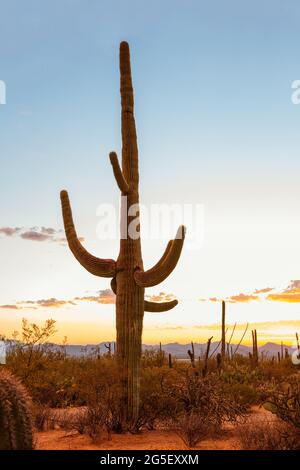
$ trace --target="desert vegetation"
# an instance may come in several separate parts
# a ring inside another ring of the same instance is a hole
[[[294,449],[299,447],[300,419],[299,393],[300,381],[299,367],[288,358],[279,361],[258,357],[257,363],[247,356],[225,354],[220,368],[218,354],[208,358],[207,352],[192,362],[187,354],[187,360],[180,361],[173,357],[171,363],[162,346],[156,350],[144,352],[141,357],[140,405],[134,433],[155,432],[163,430],[178,436],[187,447],[194,448],[207,438],[219,440],[231,429],[236,429],[236,444],[237,448],[282,449]],[[79,357],[69,356],[66,352],[66,342],[59,346],[49,343],[55,330],[55,322],[50,320],[40,327],[23,320],[21,333],[8,341],[7,365],[2,367],[9,378],[13,373],[18,384],[22,381],[32,398],[33,403],[30,407],[36,432],[55,430],[87,436],[95,444],[114,439],[126,431],[122,425],[123,408],[122,391],[118,377],[119,365],[112,348],[106,347],[101,354],[98,348]],[[252,415],[253,408],[264,410],[267,415],[263,417]]]

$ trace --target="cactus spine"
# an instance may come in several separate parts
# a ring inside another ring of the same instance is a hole
[[[87,252],[78,239],[73,222],[71,209],[67,192],[61,191],[62,210],[66,235],[69,247],[76,259],[91,273],[97,276],[112,278],[111,286],[116,295],[117,358],[120,368],[124,412],[123,419],[123,427],[134,430],[138,417],[141,350],[141,343],[144,311],[163,312],[169,310],[177,305],[177,300],[159,303],[151,302],[144,299],[146,287],[150,287],[158,284],[165,280],[175,267],[179,259],[184,241],[185,229],[182,225],[178,230],[174,240],[170,240],[162,257],[150,270],[144,270],[141,249],[139,222],[133,238],[130,233],[130,223],[136,219],[126,209],[135,208],[135,215],[139,217],[139,189],[138,152],[134,113],[134,104],[129,47],[127,42],[121,42],[120,47],[120,77],[121,111],[122,157],[121,167],[116,152],[110,152],[110,160],[115,178],[122,195],[121,210],[121,235],[119,256],[116,261],[111,259],[100,259]]]
[[[30,409],[30,399],[25,389],[19,380],[6,370],[0,370],[0,450],[29,450],[33,449],[32,419]]]

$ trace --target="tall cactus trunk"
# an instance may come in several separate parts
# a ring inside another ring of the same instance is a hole
[[[66,235],[69,247],[77,260],[91,273],[97,276],[112,278],[111,287],[116,296],[116,317],[117,345],[116,352],[120,373],[123,408],[123,429],[135,430],[139,411],[139,396],[141,349],[144,312],[162,312],[170,310],[178,304],[177,300],[166,302],[156,303],[145,300],[144,293],[145,287],[150,287],[158,284],[168,277],[175,267],[180,257],[185,235],[185,228],[181,225],[174,240],[170,240],[162,257],[151,269],[144,271],[141,249],[139,217],[139,187],[138,154],[137,140],[134,115],[134,104],[129,47],[126,42],[121,42],[120,47],[120,81],[121,103],[122,159],[122,165],[120,166],[116,152],[110,152],[110,160],[115,178],[122,195],[121,202],[121,217],[120,224],[121,232],[120,249],[117,261],[110,259],[101,259],[89,254],[81,244],[77,236],[74,225],[67,191],[61,191],[62,208]]]
[[[124,421],[133,427],[138,417],[140,364],[141,358],[141,345],[144,310],[144,289],[136,284],[134,277],[134,273],[137,268],[143,269],[139,232],[134,239],[129,232],[133,221],[133,217],[139,217],[139,198],[138,185],[139,181],[138,166],[138,155],[137,140],[134,116],[134,104],[130,62],[129,48],[127,43],[122,43],[120,49],[120,75],[121,109],[122,151],[122,174],[128,186],[124,188],[122,200],[120,227],[121,236],[119,256],[117,262],[116,287],[116,318],[117,340],[117,356],[121,371],[124,405],[123,409],[124,415]],[[135,207],[135,212],[133,216],[129,216],[128,211],[129,207]]]
[[[226,317],[225,319],[226,311],[225,301],[222,301],[222,325],[221,344],[221,354],[222,362],[224,363],[226,356],[226,338],[225,325]]]

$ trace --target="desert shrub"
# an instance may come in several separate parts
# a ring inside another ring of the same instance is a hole
[[[224,384],[224,392],[229,396],[231,396],[234,401],[239,404],[249,406],[260,402],[260,395],[256,387],[250,386],[252,385],[241,383],[243,384],[237,383],[232,384]]]
[[[268,398],[266,401],[269,410],[282,420],[298,429],[300,432],[300,375],[295,376],[290,378],[289,382],[285,382],[278,385],[271,390]]]
[[[195,447],[199,441],[207,437],[211,431],[211,424],[208,419],[203,419],[203,415],[196,411],[192,410],[189,412],[184,412],[173,418],[173,424],[172,428],[184,442],[189,448]]]
[[[78,378],[78,385],[79,393],[83,401],[89,406],[94,406],[97,404],[101,404],[106,415],[107,426],[111,431],[118,432],[122,431],[121,423],[122,419],[122,399],[119,380],[119,372],[117,363],[114,357],[107,357],[107,356],[97,360],[88,359],[88,364]]]
[[[185,442],[193,442],[193,446],[201,439],[209,434],[220,432],[225,422],[237,422],[246,415],[246,406],[235,402],[233,398],[225,393],[223,383],[217,375],[211,375],[205,378],[191,374],[186,374],[181,380],[177,380],[170,391],[171,396],[176,400],[176,412],[171,421],[171,427],[176,431],[181,430],[179,435],[183,436]]]
[[[76,431],[80,434],[87,434],[91,438],[93,442],[97,442],[101,437],[103,431],[106,430],[110,433],[108,414],[108,412],[106,408],[100,404],[91,404],[89,406],[74,410],[68,410],[59,416],[58,422],[61,428],[67,430]]]
[[[45,431],[50,429],[54,429],[56,421],[56,415],[55,411],[48,406],[46,405],[40,404],[34,406],[33,412],[34,426],[37,431]]]
[[[100,439],[102,431],[106,428],[106,429],[110,430],[108,418],[108,411],[105,407],[100,404],[96,404],[94,405],[89,405],[86,410],[86,432],[94,442],[98,441]]]
[[[231,363],[233,364],[228,364],[222,374],[222,380],[226,383],[231,384],[243,384],[254,385],[259,383],[262,379],[262,374],[259,368],[251,369],[248,362],[248,364]]]
[[[178,372],[165,366],[163,367],[152,367],[142,370],[140,397],[140,406],[138,424],[138,429],[144,426],[151,430],[155,428],[155,423],[158,419],[161,422],[173,415],[176,408],[176,401],[169,391],[177,380]]]
[[[162,350],[157,349],[157,350],[145,350],[142,356],[142,367],[146,368],[151,367],[161,367],[165,364],[167,364],[167,357],[164,351]]]
[[[290,359],[285,359],[279,363],[271,360],[265,361],[260,364],[260,367],[264,382],[265,381],[271,381],[276,380],[274,381],[280,382],[284,380],[289,378],[290,376],[294,374],[298,367],[297,365],[294,365]]]
[[[262,419],[258,417],[252,420],[248,423],[240,425],[237,429],[237,431],[239,438],[239,447],[245,450],[300,450],[300,437],[299,433],[295,432],[295,428],[277,419]]]

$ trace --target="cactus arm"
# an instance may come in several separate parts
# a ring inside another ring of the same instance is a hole
[[[112,277],[115,275],[116,267],[115,261],[111,259],[101,259],[92,255],[83,247],[78,239],[74,225],[71,208],[67,191],[62,190],[61,193],[61,200],[63,217],[66,236],[69,247],[75,257],[86,270],[92,274],[103,277]]]
[[[164,302],[156,302],[144,300],[144,310],[145,312],[149,312],[158,313],[168,311],[172,309],[178,304],[178,300],[175,299],[170,301]],[[114,277],[111,281],[111,288],[114,294],[117,294],[116,278]]]
[[[175,298],[174,300],[166,302],[154,302],[145,300],[144,303],[144,311],[156,313],[165,312],[174,308],[178,303],[178,302]]]
[[[177,232],[176,237],[173,241],[169,242],[164,254],[157,264],[152,268],[146,271],[144,271],[137,269],[134,275],[135,281],[138,286],[143,287],[150,287],[158,284],[165,280],[175,268],[180,257],[184,241],[185,235],[185,226],[180,226]]]
[[[120,167],[117,155],[115,152],[111,152],[109,155],[110,160],[113,170],[114,175],[118,186],[120,190],[123,194],[127,194],[129,190],[129,186],[126,180]]]

